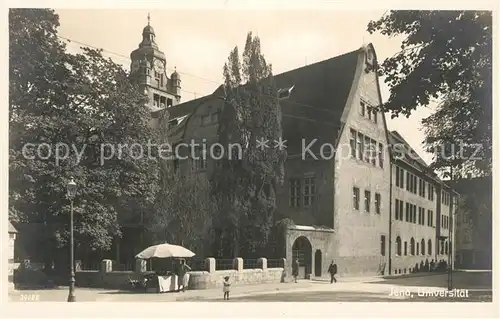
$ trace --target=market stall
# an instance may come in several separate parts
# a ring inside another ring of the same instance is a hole
[[[146,292],[156,292],[160,293],[164,292],[177,291],[179,280],[183,280],[184,284],[189,282],[189,273],[186,273],[182,279],[176,274],[170,271],[166,271],[153,274],[148,274],[145,278],[145,284]],[[181,246],[168,244],[159,244],[161,245],[150,246],[135,256],[139,259],[164,258],[173,258],[177,259],[182,258],[189,258],[194,256],[195,254],[189,250]]]

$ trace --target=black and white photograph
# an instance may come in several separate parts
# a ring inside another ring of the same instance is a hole
[[[169,307],[178,306],[202,316],[211,305],[228,309],[247,309],[250,316],[274,316],[263,309],[277,304],[290,317],[321,313],[329,318],[344,315],[337,307],[357,308],[355,301],[392,307],[410,302],[416,309],[446,306],[431,316],[441,316],[457,307],[480,307],[475,316],[488,317],[494,312],[494,171],[493,96],[493,32],[498,20],[493,2],[478,9],[415,9],[390,7],[347,9],[333,7],[241,6],[231,0],[213,6],[186,8],[143,3],[138,7],[63,7],[6,7],[6,87],[5,129],[5,207],[8,211],[8,245],[2,254],[7,269],[4,273],[7,307],[48,303],[61,304],[89,302],[122,302],[129,306],[160,303],[168,316]],[[305,303],[300,313],[289,312],[297,303]]]

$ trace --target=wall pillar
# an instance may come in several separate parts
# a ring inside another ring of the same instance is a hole
[[[262,269],[263,271],[267,270],[267,258],[262,257],[257,260],[257,262],[261,270]]]
[[[111,272],[112,270],[112,260],[106,259],[105,259],[101,261],[101,263],[100,272],[103,273]]]
[[[237,272],[241,272],[243,269],[243,259],[239,257],[233,259],[233,269],[239,271]]]
[[[214,273],[216,270],[216,262],[215,258],[210,257],[205,259],[205,266],[206,270],[210,273]]]

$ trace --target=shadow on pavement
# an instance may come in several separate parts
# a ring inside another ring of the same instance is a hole
[[[465,272],[455,271],[452,275],[452,287],[459,289],[492,289],[492,272]],[[435,275],[412,277],[393,278],[387,279],[381,282],[373,282],[373,284],[388,284],[400,286],[410,286],[433,287],[448,288],[448,273],[443,273],[439,275]]]
[[[98,294],[118,295],[153,295],[151,296],[160,295],[166,295],[164,294],[170,295],[175,294],[179,294],[179,292],[173,291],[166,292],[160,293],[156,293],[146,292],[138,290],[119,290],[115,291],[106,291],[98,292]]]

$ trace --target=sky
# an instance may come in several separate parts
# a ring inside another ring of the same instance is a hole
[[[90,46],[105,49],[104,54],[128,69],[130,64],[130,52],[137,48],[142,39],[142,30],[148,23],[147,17],[150,13],[150,24],[155,29],[157,43],[166,56],[168,72],[179,71],[182,82],[182,102],[209,94],[223,81],[222,68],[231,50],[236,46],[242,51],[249,30],[260,38],[262,51],[268,63],[272,64],[274,75],[336,56],[359,48],[364,44],[373,43],[380,63],[400,50],[401,38],[390,38],[377,34],[371,35],[365,30],[369,21],[379,19],[386,10],[342,11],[330,9],[320,10],[284,10],[164,9],[148,10],[136,9],[57,9],[60,19],[59,36],[73,40],[68,45],[68,52],[78,52],[81,46]],[[434,113],[435,105],[417,108],[409,118],[403,117],[392,119],[386,115],[389,130],[397,130],[428,164],[432,159],[432,155],[423,150],[422,143],[424,136],[421,126],[421,120]],[[380,79],[382,99],[386,101],[389,96],[389,87]]]

